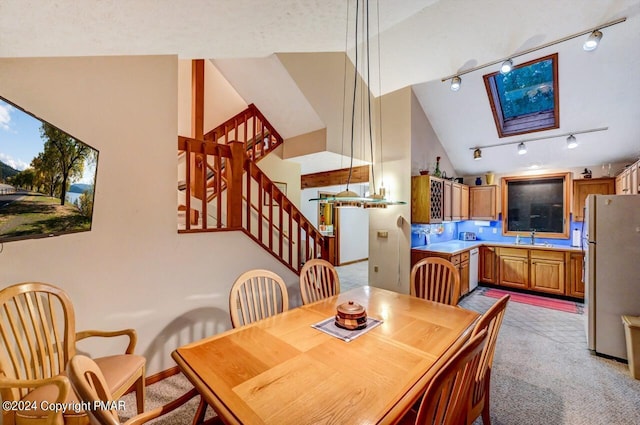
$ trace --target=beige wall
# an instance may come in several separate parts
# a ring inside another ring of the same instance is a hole
[[[376,100],[382,102],[383,120],[383,154],[384,176],[379,175],[379,168],[377,168],[377,186],[383,177],[388,199],[406,201],[407,205],[391,206],[385,209],[374,209],[369,211],[369,280],[371,285],[400,292],[409,293],[410,241],[410,212],[411,178],[412,102],[412,93],[410,87],[388,94]],[[378,231],[388,231],[388,238],[377,237]],[[379,152],[379,143],[375,149]]]
[[[301,210],[301,169],[300,164],[292,161],[286,161],[282,159],[284,145],[282,145],[267,155],[258,162],[258,167],[273,181],[286,183],[286,195],[294,204],[297,208]]]
[[[60,286],[70,294],[76,308],[77,330],[136,328],[139,337],[136,351],[147,356],[149,375],[174,366],[169,353],[178,346],[229,328],[228,293],[234,279],[249,268],[268,268],[283,276],[291,289],[292,305],[300,304],[297,277],[243,234],[235,232],[178,235],[176,229],[176,136],[178,132],[178,59],[173,56],[0,59],[0,93],[8,99],[88,143],[100,151],[95,198],[95,210],[92,231],[45,239],[5,243],[0,254],[0,287],[23,281],[44,281]],[[87,347],[95,356],[123,349],[123,341],[109,341],[103,344],[91,343]]]

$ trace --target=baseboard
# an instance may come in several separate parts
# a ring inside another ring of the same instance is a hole
[[[174,366],[174,367],[164,370],[152,375],[145,377],[145,385],[148,386],[156,383],[165,379],[169,377],[180,373],[180,370],[178,366]]]
[[[338,264],[340,265],[338,266],[342,266],[349,265],[361,262],[368,261],[368,258],[363,258],[365,259],[360,259],[346,262]]]

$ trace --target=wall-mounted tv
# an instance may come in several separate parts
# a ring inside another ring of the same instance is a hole
[[[10,101],[0,96],[0,243],[11,241],[54,236],[91,230],[98,159],[98,151],[59,128],[31,114]]]

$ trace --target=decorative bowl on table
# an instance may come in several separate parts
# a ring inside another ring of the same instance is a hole
[[[365,328],[367,325],[367,317],[365,308],[363,306],[352,301],[348,301],[348,302],[341,304],[337,307],[337,313],[335,317],[335,322],[336,326],[349,330],[356,330]]]

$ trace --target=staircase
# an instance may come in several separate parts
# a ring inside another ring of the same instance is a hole
[[[305,260],[321,257],[326,258],[328,250],[328,241],[304,216],[298,209],[259,168],[255,163],[282,144],[283,139],[252,103],[248,108],[207,133],[202,140],[178,136],[179,162],[178,201],[178,233],[187,233],[223,231],[242,231],[298,275]]]

